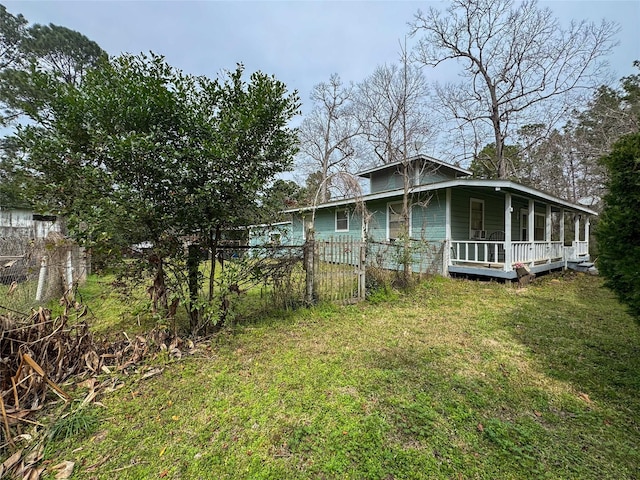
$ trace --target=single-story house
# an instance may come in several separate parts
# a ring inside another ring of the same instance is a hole
[[[391,255],[394,247],[410,242],[413,261],[413,271],[427,271],[444,275],[458,274],[510,279],[516,278],[515,267],[525,265],[534,273],[566,267],[570,263],[589,261],[589,236],[590,218],[598,214],[587,207],[569,202],[533,188],[508,180],[473,179],[469,170],[421,154],[408,160],[406,165],[400,162],[383,165],[362,172],[358,175],[369,180],[370,192],[358,197],[333,200],[316,206],[286,210],[291,217],[289,238],[293,244],[302,244],[309,228],[313,228],[315,240],[327,240],[331,237],[353,237],[368,241],[371,246],[369,254],[378,258],[385,268],[398,268],[392,258],[379,258]],[[402,211],[406,176],[409,206],[409,241],[403,238],[404,225]]]

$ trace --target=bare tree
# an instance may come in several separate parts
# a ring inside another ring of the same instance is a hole
[[[359,132],[359,126],[355,118],[353,108],[353,86],[344,86],[338,74],[333,74],[327,83],[323,82],[316,85],[313,90],[310,97],[313,103],[312,111],[304,118],[299,130],[301,164],[312,174],[319,172],[319,183],[321,188],[318,198],[320,203],[328,201],[330,197],[331,180],[337,172],[345,173],[351,170],[350,162],[354,159],[355,150],[352,143]]]
[[[626,134],[637,132],[640,124],[640,75],[636,74],[622,78],[618,89],[602,86],[598,89],[582,111],[575,111],[571,120],[561,129],[554,130],[535,146],[523,153],[529,160],[525,159],[521,164],[520,179],[550,193],[574,202],[581,202],[599,208],[598,202],[606,192],[607,171],[599,160],[610,151],[617,139]],[[532,125],[519,131],[519,144],[531,144],[532,140],[526,140],[527,136],[538,136],[542,126]]]
[[[416,155],[430,139],[433,132],[431,127],[428,106],[428,85],[420,67],[412,64],[405,58],[400,64],[382,65],[377,67],[373,73],[358,85],[356,98],[357,112],[363,137],[367,140],[361,150],[361,155],[373,164],[387,164],[402,160]]]
[[[548,8],[539,8],[535,0],[453,0],[445,13],[432,7],[425,13],[418,11],[411,25],[412,35],[422,34],[415,51],[417,60],[425,65],[436,66],[448,60],[459,60],[463,67],[464,84],[439,86],[438,94],[444,106],[453,116],[464,134],[474,139],[471,143],[475,148],[495,142],[496,170],[500,178],[508,177],[510,172],[503,154],[506,139],[521,127],[531,124],[544,124],[551,130],[574,107],[576,96],[587,93],[597,85],[606,67],[604,59],[615,44],[614,38],[620,28],[614,23],[605,21],[601,23],[573,22],[564,30]]]
[[[399,64],[384,65],[377,67],[375,71],[359,85],[356,97],[357,112],[360,123],[366,150],[373,153],[374,162],[378,164],[397,164],[398,172],[402,177],[403,195],[401,222],[403,227],[402,238],[404,245],[402,256],[406,281],[411,271],[409,230],[410,212],[412,204],[411,195],[417,179],[428,164],[415,161],[414,158],[431,139],[434,131],[430,122],[431,117],[428,104],[429,88],[421,67],[410,62],[405,48],[401,46],[401,55]],[[365,150],[363,157],[372,157]]]

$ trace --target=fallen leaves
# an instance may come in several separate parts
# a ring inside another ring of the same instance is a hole
[[[38,480],[46,467],[39,467],[35,465],[43,458],[44,447],[41,445],[30,452],[26,454],[24,449],[20,449],[13,454],[0,465],[0,478],[4,478],[10,475],[14,478],[19,478],[23,480]]]
[[[140,335],[130,338],[124,331],[121,340],[112,342],[96,341],[85,322],[79,319],[87,315],[87,308],[65,297],[60,300],[64,312],[54,320],[49,310],[41,308],[30,315],[18,320],[0,315],[0,359],[0,427],[10,446],[15,450],[17,441],[23,447],[12,454],[0,467],[0,478],[11,477],[23,480],[38,480],[45,468],[36,465],[42,460],[43,443],[28,449],[24,446],[43,438],[42,432],[44,425],[32,419],[50,400],[47,394],[52,391],[66,402],[72,400],[67,390],[74,385],[68,381],[72,376],[84,379],[74,387],[87,389],[81,407],[90,403],[101,405],[95,398],[102,392],[111,392],[125,386],[116,373],[128,374],[130,368],[141,374],[139,380],[144,380],[163,374],[164,368],[138,369],[137,365],[150,356],[161,351],[178,361],[185,354],[194,354],[197,350],[192,341],[185,341],[163,329],[154,329],[144,336]],[[47,470],[58,479],[68,478],[73,474],[74,462],[63,462]],[[37,427],[28,434],[21,430],[22,423]],[[88,468],[97,468],[99,462]]]
[[[592,404],[592,400],[590,399],[589,395],[583,392],[579,392],[578,395],[578,397],[586,403],[588,404]]]
[[[155,368],[148,371],[140,377],[144,380],[155,376],[161,374],[164,370],[164,368]]]
[[[50,472],[55,473],[55,480],[62,480],[70,478],[73,472],[74,467],[75,463],[71,461],[64,461],[50,468]]]

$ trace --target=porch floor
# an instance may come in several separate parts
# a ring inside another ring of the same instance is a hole
[[[469,275],[493,278],[501,279],[516,280],[517,276],[515,270],[504,271],[504,263],[480,263],[458,262],[456,264],[448,266],[449,274],[460,275]],[[542,263],[529,267],[532,273],[537,274],[554,270],[563,269],[566,264],[561,260]]]

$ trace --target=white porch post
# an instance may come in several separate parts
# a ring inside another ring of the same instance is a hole
[[[448,266],[451,265],[451,259],[450,257],[452,245],[451,224],[451,189],[447,187],[446,191],[445,208],[445,241],[443,246],[444,250],[443,255],[443,276],[449,276]]]
[[[552,211],[551,206],[549,203],[546,207],[546,212],[545,233],[545,241],[549,243],[551,242],[552,218]]]
[[[565,246],[565,210],[561,208],[560,213],[560,226],[559,224],[560,231],[559,236],[560,236],[562,256],[563,256],[564,266],[565,270],[567,267],[567,250]]]
[[[547,263],[551,263],[551,257],[552,247],[551,243],[552,239],[551,233],[552,226],[551,209],[551,205],[547,203],[546,207],[545,230],[545,240],[547,243],[547,250],[548,254]]]
[[[574,241],[577,248],[577,242],[581,241],[580,240],[580,216],[579,214],[575,214],[574,225]]]
[[[512,202],[511,193],[505,192],[504,219],[504,229],[505,233],[504,238],[504,271],[512,271]]]
[[[527,260],[528,263],[533,264],[535,248],[534,241],[535,243],[535,203],[533,199],[529,199],[528,206],[528,227],[527,227],[529,247],[529,254]]]
[[[589,252],[589,245],[590,225],[590,217],[587,215],[585,219],[584,231],[586,246],[586,250],[585,254]]]

